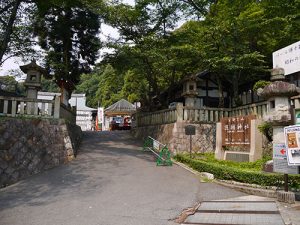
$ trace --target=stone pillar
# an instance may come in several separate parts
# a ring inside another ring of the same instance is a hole
[[[263,149],[262,146],[263,139],[262,138],[262,133],[258,132],[258,127],[262,122],[262,121],[257,119],[253,119],[252,121],[251,119],[251,133],[250,148],[249,161],[252,162],[262,158]]]
[[[182,122],[183,120],[183,103],[177,103],[176,108],[176,112],[177,122]]]
[[[220,122],[216,123],[216,143],[215,158],[220,160],[224,160],[225,151],[222,148],[222,127]]]

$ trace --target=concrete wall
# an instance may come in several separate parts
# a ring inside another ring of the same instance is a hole
[[[143,139],[149,136],[153,137],[160,142],[167,145],[171,152],[175,154],[181,152],[188,152],[190,147],[190,141],[189,136],[185,135],[185,129],[184,129],[186,125],[191,124],[184,122],[177,122],[175,123],[160,125],[140,127],[132,129],[132,132],[135,137]],[[214,152],[216,142],[215,138],[216,130],[216,125],[213,123],[198,123],[196,124],[192,124],[196,126],[196,135],[192,136],[192,152]]]
[[[16,182],[31,175],[67,162],[71,160],[75,157],[77,149],[81,139],[81,128],[75,125],[66,124],[64,120],[52,119],[44,119],[6,118],[0,117],[0,188]]]

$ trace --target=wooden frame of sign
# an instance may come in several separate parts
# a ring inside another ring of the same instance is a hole
[[[251,138],[251,120],[255,119],[257,117],[254,115],[248,115],[248,116],[226,117],[222,118],[220,122],[221,122],[222,130],[222,146],[246,146],[250,148]]]
[[[220,122],[216,125],[216,145],[215,158],[223,160],[246,161],[253,162],[262,157],[262,137],[263,135],[259,132],[258,127],[262,121],[257,119],[255,115],[249,115],[245,116],[239,116],[222,118]],[[225,150],[226,147],[243,147],[248,151],[235,151]]]

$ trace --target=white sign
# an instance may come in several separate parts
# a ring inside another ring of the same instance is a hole
[[[159,150],[159,142],[155,140],[153,140],[153,147],[155,150]]]
[[[293,126],[289,126],[284,128],[285,139],[285,143],[287,147],[287,153],[288,165],[292,166],[293,165],[300,165],[300,125],[295,125]]]
[[[273,171],[278,173],[289,174],[298,174],[298,167],[296,166],[288,166],[288,164],[286,152],[286,148],[284,143],[274,143],[273,146]]]
[[[300,71],[300,41],[297,42],[277,51],[273,52],[273,68],[283,68],[285,72],[285,75],[287,75]]]
[[[282,144],[274,143],[273,146],[273,160],[274,158],[279,159],[285,159],[287,158],[286,154],[286,150],[285,145],[283,142]]]
[[[104,108],[102,107],[98,107],[98,114],[97,112],[98,119],[98,123],[101,124],[104,122]]]

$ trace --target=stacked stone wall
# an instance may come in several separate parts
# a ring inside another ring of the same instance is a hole
[[[185,135],[185,126],[189,124],[185,122],[178,122],[174,123],[161,125],[138,127],[133,129],[132,132],[134,136],[140,139],[145,139],[148,135],[154,138],[160,142],[167,145],[170,150],[175,154],[181,152],[188,152],[189,150],[190,141],[189,136]],[[216,125],[213,123],[199,123],[195,124],[191,124],[196,126],[196,135],[192,135],[192,151],[200,153],[201,152],[214,152],[216,143]]]
[[[64,120],[52,119],[36,119],[14,118],[0,118],[0,188],[16,182],[29,176],[54,167],[72,160],[76,155],[76,150],[79,145],[81,137],[81,128],[75,125],[67,124]]]

